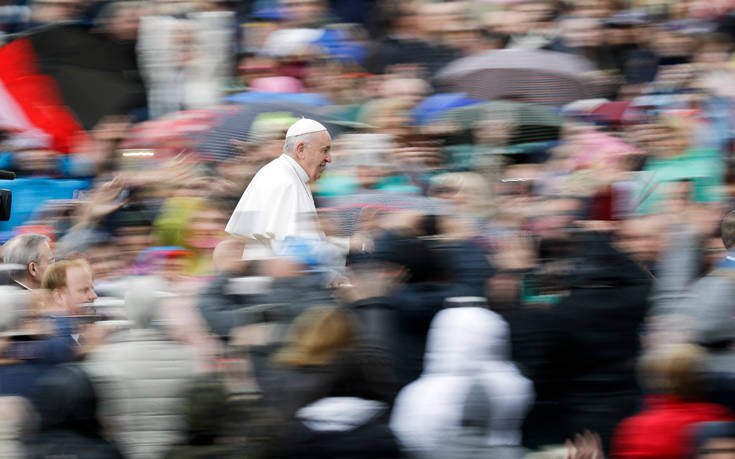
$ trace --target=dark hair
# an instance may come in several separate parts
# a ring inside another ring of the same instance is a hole
[[[101,436],[101,426],[97,418],[97,396],[90,379],[86,372],[78,365],[70,364],[57,366],[54,370],[50,371],[41,379],[37,385],[33,400],[41,419],[41,430],[47,430],[60,427],[65,427],[90,436]]]
[[[726,214],[722,221],[720,228],[721,232],[722,240],[725,246],[728,250],[732,249],[735,245],[735,209]]]
[[[437,273],[443,273],[435,254],[427,240],[416,237],[407,237],[391,231],[386,231],[375,240],[375,249],[372,253],[361,256],[355,255],[350,260],[350,264],[371,263],[385,263],[402,267],[406,269],[408,277],[405,281],[411,283],[433,280],[437,277]]]
[[[121,228],[134,227],[148,227],[152,226],[153,222],[152,218],[143,206],[136,203],[134,203],[124,209],[120,209],[106,217],[103,222],[103,226],[109,233],[116,234]]]
[[[699,38],[698,43],[697,50],[701,52],[705,48],[711,46],[717,47],[723,49],[726,53],[731,53],[733,49],[733,43],[729,36],[723,33],[719,32],[711,32],[713,33],[704,34]]]

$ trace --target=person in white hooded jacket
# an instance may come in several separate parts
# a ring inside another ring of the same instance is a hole
[[[447,436],[462,429],[465,408],[471,389],[481,387],[487,399],[487,420],[483,423],[486,427],[481,443],[489,448],[521,445],[521,425],[534,399],[532,382],[525,378],[509,359],[509,329],[504,320],[497,314],[483,307],[445,308],[434,317],[428,337],[424,370],[420,378],[404,388],[397,397],[391,419],[390,425],[406,450],[418,454],[434,451]]]

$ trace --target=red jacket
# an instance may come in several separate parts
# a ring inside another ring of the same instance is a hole
[[[684,401],[674,396],[661,395],[645,397],[646,410],[623,421],[618,425],[612,441],[611,458],[637,458],[680,459],[690,457],[690,447],[689,428],[697,423],[715,421],[734,421],[735,416],[728,408],[712,403]]]

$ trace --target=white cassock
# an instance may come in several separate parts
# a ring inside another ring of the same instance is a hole
[[[282,240],[289,237],[316,239],[325,239],[324,235],[317,225],[314,201],[308,184],[309,178],[305,170],[290,156],[283,154],[261,168],[247,187],[225,229],[231,235],[250,238],[273,240]]]

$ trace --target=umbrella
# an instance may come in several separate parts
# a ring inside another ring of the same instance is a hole
[[[602,122],[616,124],[621,123],[624,119],[626,112],[633,102],[630,101],[610,101],[602,104],[590,112],[593,118]]]
[[[487,119],[507,120],[512,124],[513,128],[510,141],[512,145],[558,140],[563,122],[563,118],[553,110],[544,105],[507,101],[494,101],[459,108],[449,111],[437,120],[453,123],[464,129],[472,129],[476,122]]]
[[[223,161],[238,153],[235,147],[235,141],[246,142],[253,140],[251,133],[251,127],[256,120],[267,114],[273,114],[278,116],[295,118],[302,117],[313,119],[322,123],[326,127],[333,138],[348,129],[336,119],[325,114],[314,107],[302,104],[280,102],[282,103],[254,103],[241,107],[232,114],[222,117],[218,123],[201,138],[198,150],[202,159],[212,161]]]
[[[227,97],[225,101],[240,104],[267,103],[272,102],[289,103],[293,102],[299,104],[317,106],[327,106],[333,103],[324,95],[316,93],[277,92],[253,91],[231,95]]]
[[[422,125],[441,116],[446,112],[452,109],[475,104],[482,102],[481,100],[470,98],[464,93],[443,93],[429,96],[412,109],[412,113],[413,117],[417,124]]]
[[[588,60],[570,54],[541,50],[519,49],[504,49],[487,51],[471,56],[456,60],[440,70],[436,77],[437,81],[452,90],[466,92],[471,97],[490,99],[512,97],[526,101],[554,105],[561,105],[580,98],[585,98],[588,92],[587,85],[583,78],[583,74],[596,70]]]
[[[153,149],[164,156],[174,155],[196,143],[203,134],[209,131],[222,117],[237,112],[237,107],[231,106],[220,106],[206,109],[175,112],[164,116],[158,119],[139,123],[134,126],[120,145],[120,149]]]
[[[575,167],[580,169],[592,167],[596,165],[600,166],[604,166],[608,165],[621,156],[631,155],[641,153],[637,148],[622,141],[608,134],[593,130],[576,134],[568,141],[574,154],[574,159]]]

